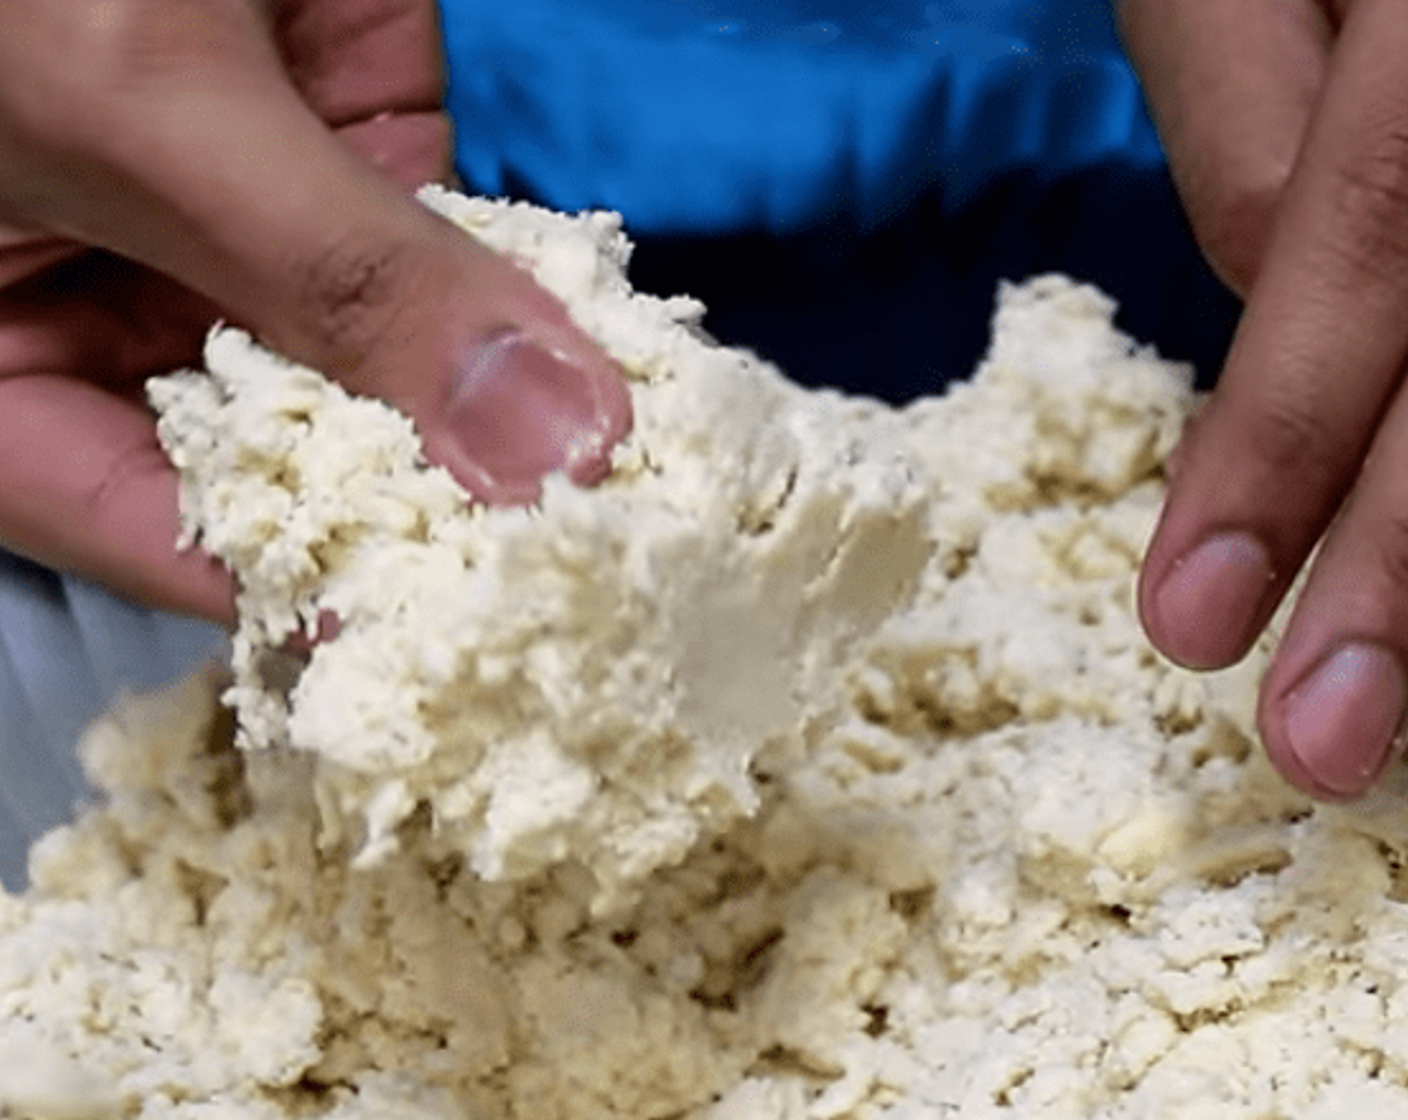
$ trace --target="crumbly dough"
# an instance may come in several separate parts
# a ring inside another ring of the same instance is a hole
[[[107,802],[36,844],[29,893],[0,897],[0,1113],[37,1120],[436,1117],[476,1120],[1298,1120],[1408,1114],[1408,784],[1396,770],[1386,790],[1353,808],[1315,806],[1275,778],[1253,739],[1252,704],[1266,645],[1235,671],[1195,678],[1158,659],[1132,615],[1131,580],[1159,498],[1162,463],[1192,400],[1187,373],[1116,333],[1108,299],[1059,277],[1002,290],[990,354],[971,381],[902,409],[795,387],[755,356],[713,346],[697,332],[698,304],[632,294],[622,274],[628,247],[611,215],[572,217],[434,192],[426,200],[491,244],[523,258],[632,375],[637,427],[604,485],[588,493],[552,479],[534,511],[467,511],[452,480],[422,463],[408,423],[223,330],[211,336],[207,375],[180,375],[152,387],[168,449],[183,472],[188,533],[229,560],[243,584],[234,684],[213,671],[113,712],[85,736],[81,756]],[[343,622],[299,675],[270,651],[325,610]]]

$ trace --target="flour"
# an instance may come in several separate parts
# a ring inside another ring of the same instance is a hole
[[[604,484],[588,492],[550,478],[534,511],[468,509],[450,477],[422,463],[408,422],[265,353],[236,331],[211,336],[205,373],[153,385],[167,448],[182,471],[186,533],[230,562],[242,585],[233,679],[212,672],[116,710],[87,734],[80,753],[108,802],[35,845],[30,892],[0,899],[0,1104],[30,1117],[466,1117],[475,1120],[1255,1119],[1408,1114],[1408,907],[1408,782],[1395,770],[1386,789],[1355,808],[1314,805],[1275,777],[1255,742],[1251,713],[1269,639],[1238,669],[1198,678],[1167,665],[1145,643],[1132,610],[1132,579],[1160,497],[1162,465],[1191,403],[1188,374],[1116,333],[1108,299],[1057,277],[1002,291],[989,355],[972,381],[902,409],[796,387],[751,354],[714,347],[697,332],[698,304],[632,294],[622,274],[628,248],[612,216],[577,218],[433,192],[425,200],[531,268],[631,377],[637,426]],[[343,624],[299,674],[272,651],[328,610]]]

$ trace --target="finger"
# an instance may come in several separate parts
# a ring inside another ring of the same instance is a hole
[[[102,251],[66,246],[60,261],[5,288],[0,303],[0,378],[39,371],[84,378],[99,370],[105,385],[129,387],[138,400],[143,378],[199,360],[201,339],[218,313],[210,302],[158,274]]]
[[[88,574],[121,594],[146,603],[223,622],[234,620],[233,581],[219,563],[196,551],[178,552],[177,478],[158,444],[151,416],[139,404],[118,399],[90,385],[65,377],[37,375],[0,380],[0,519],[5,546],[52,565]]]
[[[281,62],[242,3],[163,6],[159,53],[141,36],[99,28],[116,40],[81,51],[93,72],[103,77],[103,89],[50,90],[47,98],[27,96],[18,135],[44,154],[28,186],[30,208],[48,227],[134,257],[202,292],[287,354],[401,406],[420,422],[429,452],[487,500],[524,500],[536,493],[539,468],[550,462],[581,482],[600,474],[629,422],[629,398],[615,368],[532,278],[410,201],[336,139],[285,78]],[[67,129],[70,140],[60,148],[41,141]],[[479,389],[522,381],[525,393]],[[74,181],[89,188],[75,199]],[[498,346],[508,336],[522,345]]]
[[[404,113],[343,125],[337,129],[337,136],[370,165],[383,172],[404,189],[412,190],[428,182],[450,183],[453,179],[451,130],[448,118],[443,112],[408,114]]]
[[[275,7],[277,34],[287,72],[306,103],[367,161],[382,170],[404,187],[413,188],[427,182],[451,182],[453,149],[449,117],[443,108],[445,78],[435,0],[286,0]]]
[[[1118,7],[1124,44],[1138,71],[1174,177],[1200,246],[1219,275],[1235,292],[1246,295],[1264,252],[1279,196],[1290,174],[1310,116],[1323,84],[1334,33],[1332,19],[1315,0],[1239,0],[1123,0]]]
[[[58,238],[0,225],[0,290],[42,271],[59,262],[82,252],[82,247]]]
[[[1357,797],[1373,785],[1402,750],[1402,737],[1408,705],[1408,496],[1408,393],[1399,392],[1343,513],[1320,550],[1275,659],[1263,683],[1258,723],[1271,759],[1286,778],[1307,793],[1334,800]]]
[[[279,0],[274,7],[277,33],[285,68],[306,102],[328,123],[338,126],[369,120],[384,113],[413,114],[437,112],[442,108],[445,76],[435,0]]]
[[[1400,375],[1408,341],[1408,176],[1408,99],[1402,78],[1408,51],[1408,24],[1394,0],[1359,0],[1345,24],[1321,105],[1278,213],[1275,232],[1216,393],[1186,439],[1184,454],[1141,574],[1139,609],[1150,636],[1171,658],[1196,667],[1224,666],[1240,657],[1260,630],[1347,492]]]

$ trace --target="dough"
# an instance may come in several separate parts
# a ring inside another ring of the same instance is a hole
[[[213,669],[162,695],[126,702],[87,733],[80,753],[107,801],[35,845],[30,892],[0,898],[0,1107],[35,1118],[460,1117],[475,1120],[975,1120],[1408,1116],[1408,933],[1405,778],[1355,808],[1315,806],[1275,778],[1254,740],[1251,708],[1267,645],[1236,670],[1196,678],[1161,661],[1143,640],[1132,610],[1132,578],[1159,499],[1162,464],[1192,400],[1188,374],[1117,333],[1109,299],[1058,276],[1001,291],[990,353],[971,381],[902,409],[794,386],[764,362],[701,337],[698,304],[633,294],[623,276],[628,246],[613,215],[578,217],[428,191],[425,199],[491,245],[518,255],[630,372],[638,422],[608,481],[588,492],[552,478],[534,511],[468,509],[449,476],[422,463],[410,424],[221,329],[209,341],[208,370],[153,384],[165,443],[183,475],[186,533],[230,562],[242,584],[233,684]],[[272,651],[325,610],[343,621],[299,674]]]

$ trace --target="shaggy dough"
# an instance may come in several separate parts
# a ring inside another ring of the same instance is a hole
[[[164,442],[183,475],[187,533],[229,562],[241,581],[233,699],[248,747],[289,744],[318,754],[320,801],[329,838],[350,834],[364,866],[394,849],[397,829],[425,805],[444,844],[469,854],[475,873],[491,879],[530,877],[571,856],[596,875],[606,908],[655,869],[677,863],[695,844],[758,810],[759,794],[749,770],[761,748],[796,749],[830,713],[855,641],[913,596],[928,559],[929,494],[923,465],[894,442],[876,407],[808,394],[750,355],[705,344],[697,335],[698,303],[633,296],[622,273],[628,248],[613,215],[573,219],[436,192],[424,197],[497,248],[533,263],[538,277],[635,377],[636,431],[606,484],[588,494],[555,477],[536,511],[471,509],[447,472],[424,465],[410,424],[378,402],[352,398],[311,371],[284,363],[235,330],[215,333],[206,352],[210,375],[188,374],[152,386]],[[263,663],[294,629],[311,627],[324,609],[341,618],[339,640],[318,647],[288,700],[267,688]]]
[[[85,736],[81,756],[108,801],[36,845],[28,894],[0,897],[0,1112],[35,1118],[457,1117],[475,1120],[1263,1119],[1408,1114],[1408,878],[1408,787],[1397,770],[1385,791],[1354,808],[1315,806],[1277,780],[1252,739],[1252,703],[1266,645],[1235,671],[1193,678],[1155,657],[1132,616],[1131,580],[1159,498],[1161,465],[1191,401],[1187,374],[1117,334],[1106,298],[1057,277],[1003,289],[990,353],[972,381],[902,409],[795,388],[757,358],[701,339],[696,303],[633,295],[622,276],[628,248],[612,216],[569,217],[437,193],[426,199],[494,246],[518,254],[631,372],[638,425],[605,485],[587,493],[552,479],[535,511],[467,511],[451,479],[421,463],[407,422],[221,330],[210,341],[209,376],[182,375],[153,387],[167,444],[184,475],[188,531],[235,566],[243,588],[234,685],[242,751],[215,672],[114,712]],[[293,682],[270,651],[328,609],[344,626]]]

